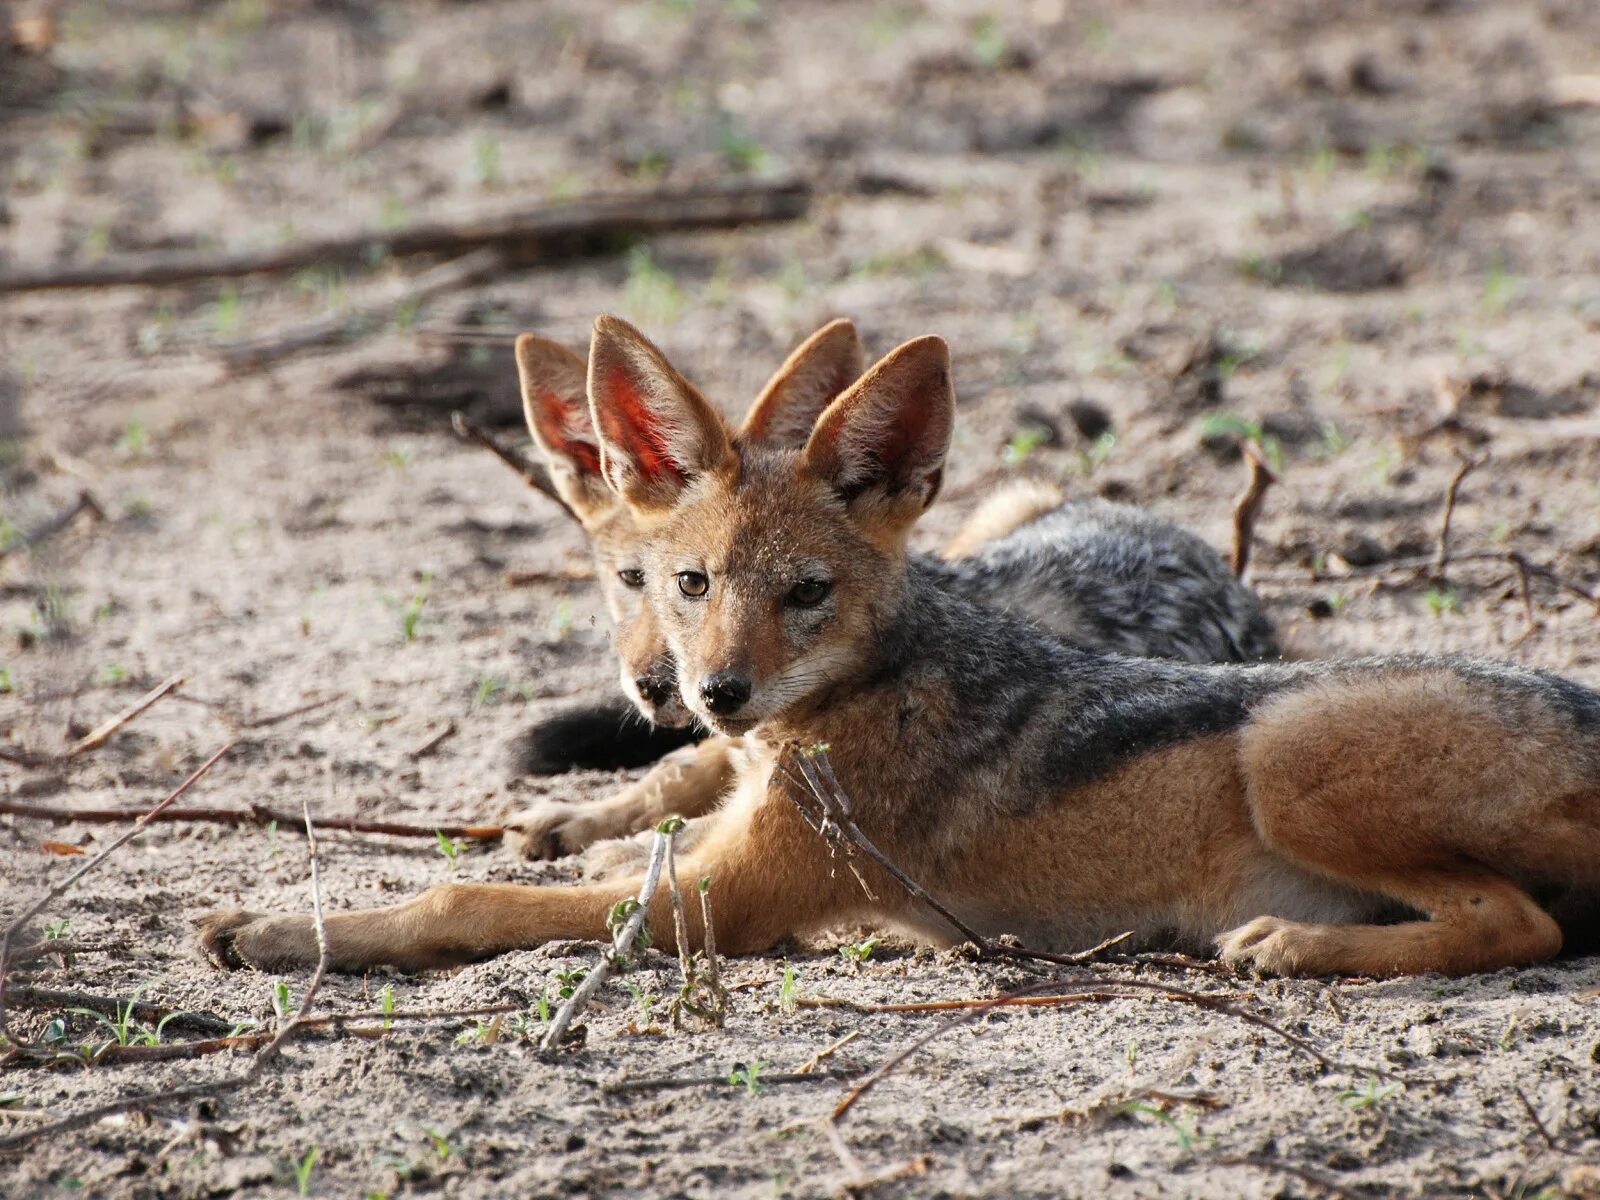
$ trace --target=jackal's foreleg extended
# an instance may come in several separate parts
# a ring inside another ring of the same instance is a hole
[[[605,918],[618,901],[639,894],[641,879],[634,877],[611,882],[561,887],[458,883],[437,886],[408,901],[378,909],[330,915],[325,922],[331,968],[353,973],[383,965],[413,970],[451,966],[558,939],[605,939]],[[752,814],[743,813],[711,830],[698,853],[677,865],[684,883],[709,876],[715,899],[716,941],[719,949],[735,954],[762,951],[788,936],[839,919],[861,905],[862,892],[852,872],[836,868],[823,844],[782,798]],[[228,910],[208,914],[197,923],[201,946],[217,965],[275,970],[312,966],[320,954],[311,917]],[[648,921],[655,945],[672,949],[675,939],[667,887],[662,883],[650,907]],[[704,934],[697,905],[687,905],[691,948],[702,946]]]

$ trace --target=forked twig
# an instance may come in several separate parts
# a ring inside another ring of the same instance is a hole
[[[1251,441],[1241,442],[1241,452],[1249,467],[1249,478],[1245,489],[1236,499],[1232,510],[1233,536],[1231,566],[1235,577],[1242,577],[1249,566],[1256,522],[1268,491],[1278,480],[1277,476],[1266,464],[1258,447]]]
[[[576,1014],[586,1005],[616,968],[619,959],[629,952],[648,916],[648,910],[658,887],[670,839],[675,835],[657,829],[655,838],[635,907],[615,932],[612,944],[603,951],[599,963],[588,973],[555,1015],[539,1044],[540,1052],[548,1052],[561,1044]]]

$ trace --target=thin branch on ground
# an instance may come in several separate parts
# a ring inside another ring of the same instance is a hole
[[[83,878],[104,863],[109,857],[139,834],[149,824],[179,799],[215,765],[236,743],[229,740],[188,777],[152,808],[136,820],[131,827],[70,874],[12,920],[0,936],[0,1036],[10,1040],[6,1025],[5,987],[12,939],[19,930]]]
[[[1331,1195],[1353,1200],[1364,1200],[1365,1193],[1356,1192],[1329,1178],[1304,1167],[1278,1159],[1260,1156],[1231,1156],[1209,1160],[1221,1166],[1246,1166],[1287,1175]]]
[[[314,1001],[327,970],[330,957],[322,904],[320,877],[320,861],[314,831],[308,837],[313,916],[319,953],[317,963],[299,1006],[292,1015],[285,1015],[276,1034],[253,1058],[248,1068],[240,1074],[222,1079],[126,1096],[53,1122],[0,1139],[0,1155],[23,1149],[41,1140],[86,1127],[108,1117],[135,1110],[233,1092],[249,1085],[259,1078],[291,1038],[299,1032]],[[312,825],[308,805],[303,801],[303,817],[308,828]],[[207,765],[219,758],[224,751],[219,751]]]
[[[99,520],[104,520],[106,515],[100,503],[89,490],[83,489],[72,505],[28,530],[14,531],[11,537],[0,543],[0,560],[15,552],[31,548],[69,527],[80,515],[88,514]]]
[[[578,516],[560,495],[548,470],[506,444],[460,410],[451,413],[452,428],[459,437],[475,444],[490,452],[519,476],[525,484],[554,503],[576,522]]]
[[[183,675],[174,675],[152,689],[131,706],[106,721],[72,743],[62,753],[51,755],[37,755],[21,750],[0,750],[0,758],[31,768],[59,765],[70,762],[100,747],[119,730],[184,683]]]
[[[1438,580],[1446,579],[1450,556],[1450,533],[1460,487],[1469,474],[1485,464],[1490,458],[1486,452],[1476,457],[1463,458],[1458,469],[1449,483],[1442,508],[1433,567],[1433,573]]]
[[[744,1088],[749,1086],[740,1080],[732,1080],[727,1076],[706,1075],[702,1076],[626,1079],[602,1084],[600,1089],[603,1094],[617,1095],[668,1090],[679,1090],[703,1087],[726,1088]],[[797,1084],[820,1081],[847,1080],[859,1077],[863,1072],[858,1069],[832,1068],[809,1072],[767,1073],[762,1071],[757,1078],[757,1087]]]
[[[1301,586],[1361,579],[1385,579],[1398,575],[1410,575],[1416,580],[1423,579],[1436,560],[1436,553],[1393,560],[1386,563],[1331,572],[1308,567],[1303,571],[1285,571],[1251,577],[1253,585],[1276,584]],[[1474,550],[1452,553],[1450,560],[1455,565],[1476,562],[1503,563],[1547,581],[1590,604],[1600,617],[1600,591],[1593,591],[1550,567],[1535,561],[1517,551]]]
[[[300,817],[288,812],[253,803],[248,809],[214,808],[184,808],[150,817],[135,810],[119,809],[78,809],[0,800],[0,814],[63,823],[116,824],[148,818],[152,823],[202,823],[238,827],[276,827],[278,832],[304,834],[305,826]],[[504,827],[496,825],[466,825],[449,823],[419,824],[359,818],[317,817],[317,825],[324,831],[434,839],[439,835],[482,841],[492,841],[503,837]]]
[[[366,299],[346,311],[293,323],[259,336],[225,343],[214,350],[234,370],[263,366],[313,348],[349,343],[390,328],[399,313],[413,311],[431,298],[479,283],[505,271],[509,264],[505,252],[497,247],[481,249],[441,264],[383,289],[382,294]]]
[[[1513,1087],[1513,1091],[1530,1120],[1536,1131],[1549,1149],[1558,1153],[1571,1153],[1560,1146],[1528,1097],[1520,1087]]]
[[[1249,475],[1246,487],[1236,499],[1232,510],[1233,538],[1231,565],[1235,577],[1242,577],[1248,568],[1253,544],[1255,527],[1267,493],[1279,478],[1266,464],[1258,447],[1251,441],[1241,442],[1241,452],[1249,468]]]
[[[373,246],[384,248],[391,257],[425,253],[456,257],[486,246],[502,251],[517,265],[551,261],[615,247],[622,236],[646,236],[684,229],[712,229],[799,218],[809,206],[810,188],[798,180],[691,189],[663,189],[631,194],[598,195],[507,210],[501,208],[453,221],[420,222],[399,230],[368,227],[325,238],[295,241],[262,250],[237,252],[169,251],[103,258],[94,262],[0,271],[0,292],[134,285],[153,286],[267,273],[283,273],[332,264],[368,262]]]
[[[673,834],[661,832],[658,828],[635,906],[615,932],[612,944],[603,951],[599,962],[588,973],[555,1015],[539,1045],[540,1052],[549,1052],[561,1044],[575,1016],[589,1001],[615,970],[619,959],[629,952],[648,916],[648,910],[659,884],[669,842]]]
[[[823,1062],[852,1041],[859,1037],[862,1031],[858,1028],[847,1033],[843,1036],[817,1052],[795,1068],[797,1074],[807,1074],[815,1071]]]

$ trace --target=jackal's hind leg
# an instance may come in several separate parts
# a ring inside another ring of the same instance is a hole
[[[1385,976],[1433,972],[1460,975],[1541,961],[1559,952],[1563,938],[1556,922],[1513,882],[1489,873],[1465,871],[1426,873],[1383,889],[1423,912],[1427,918],[1388,925],[1354,924],[1310,924],[1264,915],[1219,937],[1218,946],[1224,960],[1236,966],[1279,975],[1344,975]]]

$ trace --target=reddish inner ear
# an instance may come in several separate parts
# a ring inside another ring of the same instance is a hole
[[[599,474],[599,448],[588,434],[588,418],[578,405],[553,391],[545,390],[540,393],[535,411],[540,435],[546,444],[556,452],[568,458],[583,472]]]
[[[683,474],[668,452],[667,440],[659,417],[647,404],[625,367],[617,366],[607,372],[604,381],[606,404],[598,409],[605,435],[611,441],[623,446],[632,458],[639,474],[647,481],[669,476],[682,480]]]

